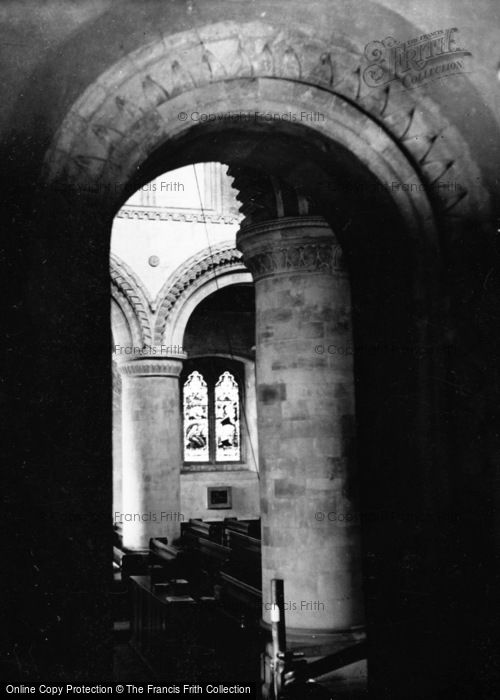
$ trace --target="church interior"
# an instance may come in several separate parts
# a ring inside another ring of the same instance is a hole
[[[204,163],[170,171],[144,186],[125,203],[114,219],[111,242],[113,360],[113,507],[115,534],[116,601],[125,620],[117,620],[117,632],[129,628],[131,645],[159,677],[171,677],[172,665],[164,661],[167,639],[159,642],[158,624],[165,624],[181,658],[186,653],[168,607],[191,608],[202,629],[212,619],[225,630],[221,640],[240,638],[241,660],[223,651],[229,681],[241,680],[244,659],[248,682],[258,678],[260,660],[270,666],[261,616],[269,628],[272,607],[271,580],[283,575],[286,597],[284,605],[289,650],[316,661],[364,640],[359,533],[360,513],[348,468],[353,469],[353,433],[354,387],[350,292],[341,250],[326,221],[318,215],[286,216],[268,223],[250,223],[263,212],[252,193],[259,190],[254,171],[235,170],[233,178],[220,163]],[[363,690],[366,683],[366,661],[361,658],[331,680],[336,689]],[[201,678],[208,662],[221,665],[221,652],[214,651],[214,632],[203,641],[192,631],[188,644],[191,656],[198,651]],[[243,236],[256,236],[260,247],[245,261]],[[262,261],[274,253],[276,233],[281,237],[277,257],[259,272]],[[265,486],[259,469],[259,453],[266,465]],[[329,349],[316,341],[333,340]],[[266,230],[271,239],[261,248]],[[284,302],[293,303],[294,311],[287,311]],[[184,627],[189,612],[179,616]],[[254,281],[263,281],[256,295]]]
[[[0,7],[5,98],[0,106],[1,173],[6,231],[3,254],[9,314],[4,352],[4,579],[1,676],[8,683],[109,683],[251,685],[257,700],[494,698],[499,677],[495,611],[498,605],[500,407],[498,348],[500,312],[498,167],[500,156],[500,9],[493,0],[412,3],[401,0],[204,0],[11,1]]]

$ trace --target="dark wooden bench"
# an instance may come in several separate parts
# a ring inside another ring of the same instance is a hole
[[[200,519],[190,519],[188,523],[181,523],[181,541],[192,540],[201,538],[210,540],[218,543],[222,543],[222,522],[207,522]]]
[[[258,662],[261,645],[259,641],[260,628],[256,627],[251,630],[242,629],[239,618],[221,613],[220,608],[213,599],[174,593],[152,584],[149,577],[136,576],[130,579],[130,592],[132,604],[131,633],[130,644],[149,667],[154,680],[171,682],[173,677],[180,677],[187,667],[197,680],[200,676],[198,669],[202,668],[209,678],[216,677],[218,682],[253,680],[258,676]]]
[[[192,589],[200,595],[209,595],[215,593],[228,615],[244,626],[257,624],[261,615],[261,557],[260,520],[241,521],[230,519],[216,523],[195,519],[186,523],[182,530],[181,545],[186,554],[184,574],[194,585]],[[218,539],[224,539],[224,544],[219,543]],[[247,533],[259,535],[255,538]]]
[[[199,539],[196,550],[198,557],[204,568],[213,573],[218,572],[228,560],[230,556],[231,552],[228,547],[209,540]]]
[[[160,674],[165,665],[165,657],[171,649],[182,642],[185,644],[195,637],[199,623],[199,606],[195,599],[188,595],[173,595],[162,588],[152,584],[149,576],[132,576],[130,580],[130,589],[132,605],[131,628],[131,645],[155,672]]]
[[[212,595],[214,591],[214,587],[219,583],[219,572],[223,565],[229,560],[230,554],[229,548],[205,538],[202,537],[194,539],[188,539],[184,545],[186,556],[187,568],[187,572],[186,576],[198,587],[200,594],[207,595]]]
[[[230,551],[230,555],[229,560],[223,568],[224,571],[259,590],[261,586],[261,541],[238,532],[230,532],[228,544]]]
[[[225,611],[235,619],[243,627],[253,627],[258,626],[261,616],[262,593],[261,588],[261,544],[259,539],[254,538],[235,530],[227,531],[230,554],[229,559],[220,570],[221,587],[221,600]]]
[[[126,585],[129,577],[133,575],[142,575],[147,574],[149,561],[147,550],[141,551],[132,551],[114,546],[113,549],[113,565],[120,571],[121,577],[121,581]]]
[[[219,572],[224,563],[228,561],[230,554],[229,548],[205,538],[206,537],[194,537],[183,538],[181,546],[169,545],[166,538],[151,538],[150,543],[149,559],[151,580],[155,584],[165,583],[172,579],[183,578],[188,579],[190,583],[190,590],[201,595],[213,595],[214,587],[219,581]]]
[[[231,534],[235,532],[260,540],[261,536],[260,531],[260,519],[252,520],[240,520],[233,518],[224,520],[223,527],[224,543],[228,545],[228,540]]]
[[[141,552],[133,552],[115,545],[113,548],[113,580],[111,590],[111,600],[113,619],[116,622],[130,619],[129,582],[132,576],[148,574],[148,555],[147,551]]]
[[[187,553],[179,547],[169,544],[167,538],[159,537],[149,539],[149,567],[152,583],[165,582],[174,579],[188,577],[190,568]]]
[[[203,605],[206,614],[208,601],[212,603],[214,612],[222,613],[231,624],[237,623],[239,629],[258,629],[261,616],[262,595],[261,590],[261,541],[246,533],[260,534],[259,521],[241,521],[233,520],[215,523],[194,519],[183,526],[180,543],[171,546],[166,538],[158,537],[149,539],[149,585],[155,600],[161,597],[186,592],[197,602],[207,601]],[[171,615],[176,615],[177,606],[168,606]],[[176,591],[176,582],[183,583],[182,591]],[[223,531],[228,544],[221,544]],[[146,582],[143,577],[141,586],[143,590]]]
[[[221,583],[221,601],[224,612],[237,622],[240,627],[244,628],[251,627],[255,628],[259,626],[261,616],[262,600],[262,593],[259,587],[254,586],[225,571],[220,571]]]

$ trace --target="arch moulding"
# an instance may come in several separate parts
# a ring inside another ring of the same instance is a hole
[[[234,242],[225,242],[204,250],[191,257],[175,271],[160,291],[155,302],[154,341],[156,345],[182,346],[185,329],[190,316],[198,304],[211,294],[229,285],[252,283],[252,276],[241,260],[243,254],[234,247]]]
[[[252,277],[242,261],[242,254],[234,246],[234,242],[227,241],[203,250],[189,258],[170,275],[154,301],[150,298],[147,291],[130,267],[116,255],[112,253],[110,267],[112,302],[116,304],[119,315],[113,315],[114,320],[121,318],[129,330],[130,344],[137,348],[156,346],[182,347],[185,328],[190,316],[198,304],[211,294],[229,285],[252,283]],[[125,337],[125,334],[116,329],[117,337]]]
[[[149,308],[149,301],[147,292],[138,278],[129,266],[115,254],[110,254],[110,261],[111,293],[112,300],[116,303],[124,317],[130,330],[132,346],[140,348],[152,343],[152,328]]]
[[[100,76],[71,107],[45,158],[45,178],[52,183],[62,182],[76,189],[99,185],[103,210],[117,209],[127,186],[143,163],[160,146],[200,124],[192,120],[193,104],[199,112],[241,120],[259,112],[321,112],[326,118],[318,123],[305,122],[307,128],[321,136],[341,143],[358,156],[380,181],[416,184],[415,192],[390,192],[412,230],[415,217],[430,231],[436,212],[448,231],[452,231],[471,215],[486,219],[484,203],[488,199],[472,155],[456,128],[441,115],[438,104],[426,96],[425,89],[409,91],[397,80],[383,87],[369,87],[364,80],[363,48],[342,34],[319,34],[316,28],[299,26],[282,29],[260,20],[240,24],[227,20],[165,37],[128,54]],[[459,184],[454,190],[434,187],[442,177]]]

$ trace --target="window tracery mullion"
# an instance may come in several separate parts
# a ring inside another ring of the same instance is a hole
[[[208,412],[209,444],[209,460],[212,465],[216,462],[215,449],[215,398],[213,377],[211,376],[209,381],[208,396]]]

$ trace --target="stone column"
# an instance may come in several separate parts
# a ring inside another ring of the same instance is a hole
[[[263,588],[263,619],[270,622],[270,582],[273,577],[284,578],[286,621],[289,632],[320,634],[348,632],[364,624],[364,614],[361,591],[360,528],[356,496],[355,419],[350,289],[339,246],[330,228],[320,216],[285,217],[245,227],[238,234],[237,245],[255,280],[256,298],[256,362],[261,490]]]
[[[140,356],[119,364],[122,377],[123,482],[122,491],[122,503],[123,545],[131,549],[146,549],[149,544],[149,538],[155,536],[167,536],[170,543],[180,535],[180,524],[182,517],[180,510],[180,471],[182,462],[179,384],[183,356],[160,357],[156,356]]]

